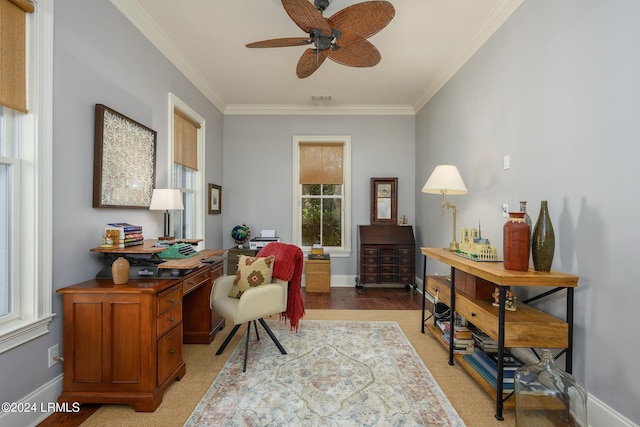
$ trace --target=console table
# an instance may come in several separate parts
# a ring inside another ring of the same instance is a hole
[[[559,348],[565,355],[566,371],[572,373],[573,310],[574,298],[574,290],[578,282],[578,277],[554,271],[548,272],[506,270],[501,262],[479,262],[464,258],[444,248],[420,248],[424,258],[423,280],[422,333],[425,333],[425,312],[426,292],[439,293],[441,301],[450,307],[450,324],[453,325],[456,311],[467,320],[482,330],[498,342],[498,360],[497,379],[495,388],[481,377],[462,357],[454,353],[454,334],[450,334],[450,340],[448,344],[450,366],[454,364],[454,359],[478,381],[483,388],[496,398],[496,418],[501,421],[506,400],[510,399],[508,407],[513,407],[513,393],[503,393],[503,355],[506,348]],[[527,305],[562,290],[566,290],[566,319],[562,320]],[[517,311],[505,311],[506,292],[512,287],[523,287],[551,288],[534,297],[517,302]],[[475,295],[470,295],[468,285],[469,277],[499,289],[499,307],[492,306],[493,298],[481,292]],[[449,265],[451,272],[450,280],[440,276],[426,276],[427,258]],[[435,334],[440,334],[433,325],[428,325],[429,330]],[[460,275],[462,280],[457,280],[456,272]]]
[[[96,403],[129,404],[137,411],[153,412],[161,402],[166,389],[176,379],[180,379],[185,374],[185,364],[182,358],[183,343],[211,343],[216,332],[224,328],[224,319],[210,309],[209,302],[214,279],[222,275],[225,251],[208,249],[190,258],[169,260],[158,265],[162,269],[180,270],[180,277],[130,278],[128,283],[116,286],[111,278],[96,278],[56,290],[63,295],[63,352],[64,362],[63,391],[58,399],[58,403]],[[145,244],[128,248],[95,248],[93,252],[129,254],[153,254],[159,252],[150,241]]]

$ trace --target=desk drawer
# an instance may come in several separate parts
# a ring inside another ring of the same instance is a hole
[[[210,280],[210,273],[208,269],[205,269],[199,273],[184,280],[183,281],[183,295],[187,294],[194,289]]]
[[[180,303],[182,295],[182,285],[178,284],[160,293],[157,300],[157,311],[159,315],[163,313],[172,307]]]
[[[183,335],[182,324],[179,324],[169,331],[168,333],[158,340],[157,353],[158,351],[158,363],[157,380],[159,384],[166,379],[166,378],[171,372],[182,360],[182,347]]]
[[[182,322],[182,304],[178,304],[157,318],[157,329],[158,337],[162,336],[164,333],[176,325]]]

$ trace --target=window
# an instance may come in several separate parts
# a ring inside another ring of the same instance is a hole
[[[17,4],[25,7],[23,34],[21,38],[24,43],[23,68],[24,88],[17,94],[0,93],[0,136],[0,244],[0,353],[10,349],[48,332],[48,326],[52,317],[51,243],[52,239],[52,74],[53,2],[35,1],[34,13],[29,13],[30,3],[0,0],[0,15],[2,31],[10,26],[4,20],[13,15]],[[5,53],[15,54],[15,47],[6,47],[15,37],[7,38],[3,32],[0,38],[0,51],[2,68],[0,86],[7,88],[6,75],[15,73],[4,68],[7,64]]]
[[[171,128],[169,134],[173,136],[170,146],[170,170],[172,170],[172,182],[170,187],[180,189],[183,197],[184,211],[174,211],[172,231],[176,238],[204,238],[204,208],[205,190],[203,168],[204,160],[204,119],[187,105],[174,95],[170,93],[169,106]]]
[[[293,241],[308,251],[314,243],[319,243],[329,252],[338,256],[343,255],[348,256],[351,247],[350,220],[350,136],[294,136],[294,186]]]

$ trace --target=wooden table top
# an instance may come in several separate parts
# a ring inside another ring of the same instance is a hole
[[[482,278],[490,282],[503,286],[539,286],[562,287],[577,287],[579,277],[556,271],[544,272],[536,271],[531,268],[527,271],[517,271],[505,269],[503,262],[483,262],[471,260],[457,255],[445,248],[430,248],[422,247],[421,251],[423,255],[451,266],[457,269]]]

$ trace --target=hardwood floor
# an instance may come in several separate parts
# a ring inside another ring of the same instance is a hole
[[[330,293],[305,292],[303,287],[303,296],[306,309],[381,310],[420,310],[422,306],[422,293],[413,294],[413,290],[399,287],[391,288],[365,287],[362,294],[358,294],[355,287],[345,288],[332,288]],[[79,426],[101,406],[99,405],[82,405],[79,413],[54,413],[38,425],[38,427],[74,427]]]

